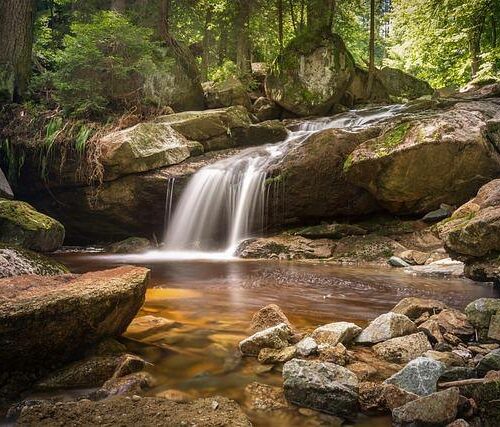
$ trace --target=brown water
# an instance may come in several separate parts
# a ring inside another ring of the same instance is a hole
[[[499,292],[488,285],[478,284],[465,279],[442,279],[415,277],[394,269],[333,266],[320,263],[306,263],[255,261],[204,262],[200,261],[163,261],[143,265],[152,270],[152,279],[141,315],[152,314],[179,322],[166,332],[143,338],[143,342],[126,341],[130,351],[142,355],[151,365],[147,368],[157,382],[151,394],[170,389],[182,390],[195,397],[222,395],[238,400],[245,408],[245,386],[253,381],[276,385],[281,383],[280,372],[259,372],[260,365],[253,359],[239,359],[237,343],[248,335],[246,331],[253,312],[270,303],[277,303],[296,326],[304,330],[312,329],[318,325],[341,320],[352,321],[362,326],[380,314],[389,311],[402,297],[415,296],[439,299],[454,307],[461,309],[470,301],[480,297],[499,296]],[[256,426],[300,426],[335,425],[329,417],[303,416],[296,411],[262,414],[247,411]],[[91,254],[64,254],[59,257],[76,273],[121,265],[121,259]],[[360,417],[356,426],[390,426],[390,420],[384,417],[374,418]]]

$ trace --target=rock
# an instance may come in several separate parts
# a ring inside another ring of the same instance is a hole
[[[246,405],[250,411],[270,411],[283,409],[287,409],[289,406],[286,401],[281,387],[276,387],[256,382],[254,382],[247,385],[245,389]]]
[[[153,381],[149,374],[142,372],[138,372],[132,374],[110,379],[103,384],[101,388],[96,391],[88,397],[92,400],[99,400],[115,396],[139,394],[152,385]]]
[[[63,244],[65,232],[62,224],[46,215],[36,211],[32,206],[25,202],[2,199],[0,199],[0,242],[12,245],[19,245],[28,249],[44,252],[50,252],[59,248]]]
[[[392,411],[394,409],[404,405],[409,402],[416,400],[419,396],[415,394],[402,389],[392,384],[384,384],[381,393],[386,408]]]
[[[79,276],[67,275],[49,277],[37,276],[22,276],[0,279],[0,358],[5,369],[26,369],[42,365],[49,366],[54,363],[70,360],[80,355],[84,349],[107,337],[118,336],[123,333],[144,302],[146,289],[149,278],[149,270],[140,267],[125,266],[114,269],[87,273]]]
[[[459,366],[465,366],[465,360],[458,355],[452,352],[446,352],[431,350],[424,353],[424,357],[432,359],[440,362],[444,364],[448,367]]]
[[[385,407],[384,402],[382,394],[383,385],[377,383],[371,382],[363,382],[359,384],[359,400],[360,410],[365,413],[378,412],[385,412]]]
[[[0,169],[0,198],[4,198],[11,199],[14,197],[11,187],[1,168]]]
[[[253,315],[250,328],[251,332],[255,333],[263,330],[277,325],[281,323],[284,323],[289,326],[290,330],[294,328],[286,316],[283,312],[280,307],[275,304],[269,304],[261,309]]]
[[[485,375],[489,371],[500,370],[500,348],[492,351],[485,356],[481,360],[477,366],[476,369],[480,375]]]
[[[491,322],[493,316],[500,314],[500,299],[496,298],[482,298],[472,302],[465,307],[465,312],[469,321],[477,331],[481,341],[487,339]]]
[[[372,88],[372,92],[369,97],[367,93],[368,81],[369,76],[368,71],[355,65],[353,78],[347,90],[342,102],[343,104],[348,106],[355,105],[361,102],[365,102],[368,100],[372,102],[384,102],[386,103],[390,101],[388,92],[379,79],[375,75]]]
[[[357,399],[358,382],[354,374],[345,368],[330,363],[297,359],[293,359],[285,364],[283,368],[283,381],[285,397],[288,401],[297,405],[329,413],[335,415],[351,417],[356,413],[358,404]]]
[[[414,333],[416,330],[415,324],[407,317],[404,315],[390,312],[381,315],[372,321],[360,334],[356,339],[356,342],[362,344],[373,344],[393,338]]]
[[[449,382],[473,378],[477,378],[477,373],[474,368],[468,367],[451,367],[446,370],[442,375],[439,380],[439,382]]]
[[[76,362],[50,374],[35,385],[36,390],[47,391],[62,389],[101,387],[107,381],[113,377],[118,378],[140,371],[145,367],[145,361],[138,357],[131,355],[117,356],[93,357]]]
[[[296,354],[296,350],[295,346],[289,346],[282,349],[263,348],[258,355],[258,361],[263,364],[271,364],[284,363],[294,358]]]
[[[487,121],[499,107],[487,101],[456,103],[451,109],[439,110],[427,116],[404,122],[394,123],[386,127],[382,135],[361,144],[350,154],[344,165],[345,175],[349,182],[369,191],[379,204],[394,214],[422,214],[437,208],[443,203],[451,205],[458,205],[470,199],[482,185],[494,178],[500,173],[500,154],[482,131]]]
[[[260,97],[255,101],[253,105],[252,110],[256,117],[261,121],[272,120],[279,119],[281,115],[281,107],[273,101],[265,97]]]
[[[401,300],[391,311],[397,313],[405,315],[414,321],[416,319],[426,312],[434,314],[438,313],[444,309],[447,308],[446,304],[436,300],[413,297],[409,297]]]
[[[308,33],[297,37],[288,44],[270,71],[265,82],[266,96],[280,105],[285,109],[300,116],[319,115],[326,115],[334,104],[339,102],[349,84],[354,72],[354,60],[339,36],[325,33],[312,34]],[[307,43],[302,39],[307,37]]]
[[[494,340],[495,340],[500,342],[500,314],[499,314],[491,316],[490,325],[488,331],[488,338]]]
[[[441,331],[439,324],[436,320],[428,320],[416,328],[420,331],[424,332],[432,343],[444,343],[445,340]]]
[[[297,355],[303,357],[305,357],[316,354],[318,351],[318,345],[314,339],[310,337],[306,337],[300,341],[296,344]]]
[[[466,421],[463,419],[458,419],[445,426],[448,427],[470,427],[470,424]]]
[[[384,342],[376,344],[373,349],[377,355],[390,362],[401,363],[409,362],[425,353],[427,351],[432,349],[431,345],[428,340],[425,334],[420,332],[414,334],[401,337],[393,338]]]
[[[422,218],[423,221],[427,223],[431,223],[438,222],[450,217],[453,213],[454,209],[453,207],[445,204],[441,204],[439,208],[428,213]]]
[[[186,403],[180,403],[165,399],[153,397],[145,397],[138,400],[125,397],[117,397],[98,402],[93,402],[86,400],[56,404],[45,402],[39,405],[27,407],[22,412],[16,423],[20,426],[40,426],[69,425],[81,427],[96,425],[114,425],[118,419],[122,425],[140,425],[146,427],[173,427],[187,424],[203,426],[217,426],[230,425],[236,427],[251,427],[251,423],[238,405],[233,400],[218,396],[209,398],[199,399]],[[217,402],[217,406],[214,410],[214,402]]]
[[[347,236],[354,235],[366,235],[367,231],[361,227],[356,225],[346,224],[332,223],[334,224],[329,224],[313,226],[307,227],[296,232],[294,234],[310,239],[339,239]]]
[[[478,383],[460,387],[461,394],[472,399],[477,405],[482,424],[486,427],[495,427],[499,425],[500,421],[500,408],[498,404],[500,397],[500,380],[490,380],[480,383]]]
[[[319,327],[313,331],[311,336],[319,345],[324,344],[333,347],[340,343],[347,344],[353,341],[359,334],[362,330],[360,327],[353,323],[345,322],[335,322]]]
[[[412,265],[424,265],[428,261],[431,256],[431,254],[415,250],[407,250],[399,254],[399,257],[403,260]]]
[[[375,234],[371,234],[364,236],[351,236],[340,239],[336,244],[331,260],[342,263],[365,263],[386,264],[387,258],[393,254],[404,250],[403,246],[392,238]]]
[[[445,425],[453,421],[457,415],[457,409],[459,401],[459,390],[456,388],[451,388],[444,391],[436,392],[431,395],[419,398],[393,410],[392,414],[394,425]]]
[[[182,391],[173,389],[169,389],[164,391],[163,391],[156,394],[156,397],[158,397],[177,402],[182,403],[188,402],[192,400],[193,400],[192,396]]]
[[[439,277],[462,277],[464,274],[464,270],[465,266],[463,262],[457,261],[450,258],[445,258],[443,259],[439,259],[436,261],[431,262],[426,265],[418,266],[412,266],[406,269],[405,268],[405,272],[422,276]]]
[[[178,325],[178,323],[172,320],[161,317],[150,315],[143,316],[137,317],[130,323],[124,335],[128,338],[140,340],[148,336],[153,335],[160,332],[165,332],[173,327]]]
[[[379,70],[377,70],[376,75],[390,96],[399,98],[414,99],[427,95],[431,95],[435,92],[428,83],[413,76],[401,70],[389,67],[384,67]]]
[[[69,273],[69,270],[62,264],[52,259],[31,251],[14,246],[6,245],[0,243],[0,278],[29,274],[45,276],[55,275]]]
[[[144,238],[136,237],[131,237],[122,241],[113,243],[106,248],[107,252],[121,254],[142,253],[152,249],[151,243],[148,239]]]
[[[243,106],[249,110],[251,107],[251,103],[246,89],[239,79],[232,77],[220,82],[206,82],[201,86],[203,87],[206,104],[209,109],[234,106]]]
[[[283,123],[277,120],[270,120],[259,123],[250,125],[247,129],[238,129],[234,135],[237,140],[239,146],[271,144],[283,141],[287,138],[288,132]]]
[[[113,338],[106,338],[100,341],[86,352],[86,357],[98,356],[102,356],[123,355],[127,350],[125,345]]]
[[[393,256],[388,260],[388,264],[394,267],[409,267],[410,265],[409,263],[399,257]]]
[[[500,262],[497,254],[494,254],[487,257],[479,259],[468,259],[464,269],[464,275],[472,280],[476,281],[485,282],[493,282],[497,287],[500,283]]]
[[[401,370],[386,380],[385,383],[395,385],[402,389],[420,396],[428,395],[436,391],[438,380],[445,371],[447,366],[443,363],[427,357],[419,357],[409,362],[402,370]]]
[[[322,344],[318,347],[321,361],[330,362],[340,366],[346,366],[351,360],[350,356],[346,348],[341,342],[333,346],[326,344]]]
[[[187,139],[166,123],[153,123],[143,122],[132,127],[114,132],[103,137],[100,141],[102,152],[100,160],[104,168],[104,180],[112,180],[124,175],[148,171],[162,167],[178,164],[190,156]]]
[[[469,322],[466,315],[455,309],[445,309],[441,311],[441,312],[430,317],[429,321],[435,320],[438,324],[442,332],[452,334],[461,338],[467,338],[474,334],[474,330],[472,326]]]
[[[264,348],[280,349],[288,346],[288,341],[292,332],[289,326],[285,323],[281,323],[277,325],[256,333],[249,337],[239,343],[239,348],[242,354],[246,356],[258,356],[259,352]]]

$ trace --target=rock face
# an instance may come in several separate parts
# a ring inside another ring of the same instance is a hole
[[[312,337],[319,345],[324,344],[333,347],[340,343],[347,344],[353,341],[360,333],[362,329],[354,323],[344,322],[335,322],[320,327],[314,330]]]
[[[47,402],[25,408],[17,422],[18,426],[42,426],[69,425],[83,427],[98,425],[114,426],[118,418],[123,425],[140,425],[146,427],[177,427],[188,422],[195,425],[211,427],[221,426],[248,427],[253,426],[236,402],[220,396],[211,398],[199,399],[192,402],[180,403],[161,398],[147,397],[136,400],[124,397],[118,397],[99,402],[84,400],[57,405]]]
[[[420,356],[432,348],[426,336],[423,332],[421,332],[410,335],[391,339],[375,345],[373,349],[377,355],[390,362],[401,363],[406,363]]]
[[[267,97],[280,105],[285,109],[300,116],[315,115],[325,115],[342,96],[350,83],[354,70],[354,60],[338,35],[308,34],[295,38],[285,49],[283,53],[275,62],[266,79],[265,86]]]
[[[431,95],[435,92],[428,83],[398,69],[388,67],[384,67],[376,72],[377,79],[381,82],[383,86],[387,91],[390,96],[399,98],[412,99],[427,95]]]
[[[243,106],[250,110],[251,104],[246,88],[241,82],[241,81],[235,78],[230,78],[221,82],[206,82],[202,85],[204,92],[205,100],[207,107],[211,109],[234,106]]]
[[[345,368],[331,363],[294,359],[283,366],[283,381],[285,396],[288,401],[297,405],[341,416],[353,417],[357,411],[358,399],[357,395],[358,381],[354,374]]]
[[[80,354],[82,350],[103,338],[122,334],[144,302],[146,287],[150,273],[146,268],[132,267],[120,267],[116,269],[87,273],[80,276],[66,275],[52,277],[30,276],[20,276],[0,280],[0,355],[4,368],[18,368],[27,369],[33,366],[44,365],[69,360]]]
[[[486,123],[499,109],[498,105],[487,101],[459,103],[449,109],[412,120],[393,124],[385,129],[382,135],[362,144],[355,149],[345,162],[344,167],[348,181],[369,191],[381,205],[393,213],[402,214],[419,213],[424,214],[439,207],[443,203],[454,205],[460,204],[471,198],[483,184],[498,176],[500,172],[500,155],[483,131]]]
[[[9,198],[9,199],[13,198],[13,193],[8,181],[5,175],[1,169],[0,170],[0,198]]]
[[[258,356],[259,352],[264,348],[279,349],[286,347],[288,345],[288,341],[291,335],[291,329],[286,323],[280,323],[280,324],[256,333],[249,337],[239,343],[239,349],[243,355],[252,356]]]
[[[25,202],[2,199],[0,199],[0,242],[17,245],[30,249],[43,252],[50,252],[59,248],[62,244],[64,240],[65,230],[61,223],[37,211],[31,206]]]
[[[372,321],[361,333],[356,339],[356,342],[364,344],[367,343],[373,344],[393,338],[405,335],[411,334],[416,331],[416,325],[407,317],[404,315],[390,312],[381,315]]]
[[[402,370],[401,370],[386,380],[385,383],[395,385],[404,390],[421,396],[428,395],[435,392],[437,388],[437,382],[441,375],[445,372],[446,368],[445,364],[427,357],[419,357],[409,362]]]

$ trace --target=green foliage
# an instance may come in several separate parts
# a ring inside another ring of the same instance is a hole
[[[219,67],[214,68],[209,75],[209,79],[215,82],[222,82],[232,78],[238,78],[238,71],[235,63],[231,60],[227,60]]]

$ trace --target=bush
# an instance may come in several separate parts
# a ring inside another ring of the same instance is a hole
[[[146,81],[151,87],[152,76],[164,73],[170,63],[161,48],[150,40],[152,35],[151,30],[135,26],[121,15],[113,12],[101,12],[94,16],[90,23],[74,23],[71,28],[71,35],[64,37],[64,48],[56,58],[56,71],[52,77],[56,93],[56,98],[65,111],[76,116],[95,116],[112,111],[122,111],[141,104],[144,97]]]

